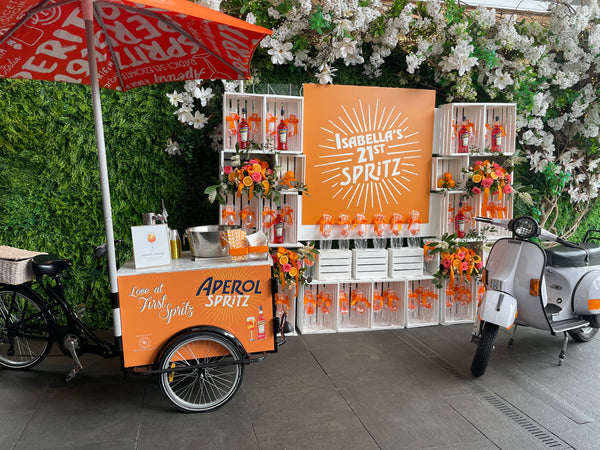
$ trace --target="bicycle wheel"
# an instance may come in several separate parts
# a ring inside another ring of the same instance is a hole
[[[160,362],[160,369],[190,369],[179,371],[166,372],[159,375],[159,381],[163,394],[178,408],[187,412],[205,412],[218,408],[231,399],[239,387],[243,378],[244,364],[240,363],[242,355],[239,349],[228,339],[218,334],[207,332],[195,332],[181,337],[170,344]]]
[[[43,311],[43,307],[39,300],[16,288],[12,289],[3,286],[0,290],[0,365],[12,369],[24,369],[32,367],[40,363],[47,355],[51,347],[50,328],[49,324],[50,320],[47,314]]]

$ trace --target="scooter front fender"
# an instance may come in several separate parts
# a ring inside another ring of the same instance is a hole
[[[481,320],[495,324],[509,329],[513,324],[516,318],[517,312],[517,299],[503,292],[492,290],[488,290],[484,293],[479,310],[479,316]]]

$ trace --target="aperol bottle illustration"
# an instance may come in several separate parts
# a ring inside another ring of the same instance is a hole
[[[258,327],[258,340],[265,340],[266,338],[265,325],[265,319],[263,311],[262,304],[259,308],[257,327]]]

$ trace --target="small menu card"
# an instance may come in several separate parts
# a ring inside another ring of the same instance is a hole
[[[168,265],[171,263],[168,229],[167,224],[160,224],[158,225],[131,226],[135,267],[140,268]]]

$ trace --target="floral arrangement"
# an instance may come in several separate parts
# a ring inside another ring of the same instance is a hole
[[[486,161],[476,161],[473,166],[466,171],[466,188],[469,195],[477,195],[486,191],[492,193],[498,192],[504,194],[509,194],[513,191],[510,184],[511,180],[511,176],[504,167],[495,162]]]
[[[477,254],[475,250],[459,245],[457,241],[457,235],[445,233],[442,237],[440,242],[429,243],[426,249],[430,254],[440,254],[440,268],[434,275],[434,285],[438,288],[442,289],[444,281],[448,280],[451,290],[454,286],[455,280],[459,278],[461,281],[469,281],[474,277],[480,276],[483,266],[483,262],[481,257]]]
[[[313,279],[305,274],[307,269],[314,265],[318,251],[314,247],[314,242],[295,251],[282,247],[278,247],[276,251],[272,253],[274,265],[274,276],[278,281],[282,288],[289,286],[295,287],[296,296],[300,284],[308,284]]]
[[[211,203],[216,200],[225,205],[225,195],[230,194],[240,197],[243,193],[247,194],[249,199],[255,197],[260,198],[273,199],[276,183],[275,172],[267,161],[254,158],[246,160],[242,162],[241,158],[241,154],[237,153],[232,158],[231,164],[224,167],[221,182],[205,189],[205,194],[207,194]]]

